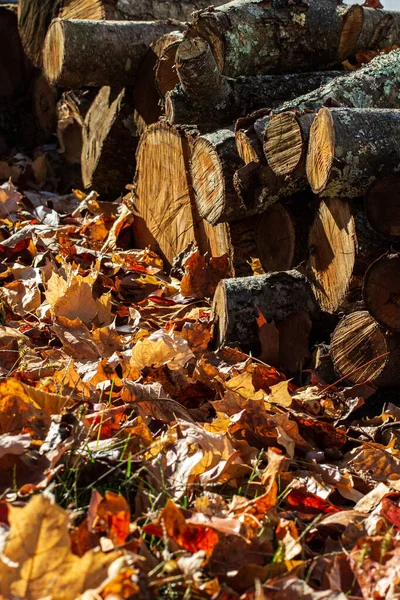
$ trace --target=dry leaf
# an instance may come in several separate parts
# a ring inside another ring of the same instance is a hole
[[[18,208],[18,202],[21,200],[22,196],[17,190],[17,189],[13,184],[10,179],[9,181],[0,186],[0,218],[7,218],[12,214],[17,212]]]
[[[200,254],[200,250],[194,249],[193,251],[185,261],[183,265],[185,269],[185,274],[181,282],[181,292],[183,296],[199,298],[212,297],[220,280],[229,276],[229,259],[227,254],[220,257],[211,257],[208,262],[206,257]]]
[[[188,361],[194,356],[187,342],[182,338],[171,333],[170,334],[163,330],[159,330],[150,335],[148,338],[139,340],[132,349],[132,354],[130,362],[131,367],[140,371],[146,367],[159,367],[167,364],[170,369],[174,370],[183,368]]]
[[[277,366],[279,365],[279,330],[276,328],[273,318],[269,323],[261,312],[257,307],[258,312],[257,323],[259,330],[259,337],[262,350],[259,359],[265,363]]]

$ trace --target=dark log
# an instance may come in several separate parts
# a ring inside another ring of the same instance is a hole
[[[367,192],[365,199],[365,208],[368,220],[372,228],[387,239],[397,242],[400,241],[400,173],[394,173],[376,181]]]
[[[60,16],[69,19],[82,19],[101,20],[105,18],[105,9],[101,0],[19,0],[18,5],[18,23],[21,39],[27,56],[31,59],[35,66],[41,67],[43,59],[42,54],[46,35],[52,21]]]
[[[266,3],[262,0],[235,0],[215,10],[202,11],[196,14],[192,28],[193,34],[206,39],[210,44],[220,70],[224,75],[235,78],[241,75],[260,75],[325,69],[332,65],[338,65],[344,57],[341,48],[344,44],[342,37],[344,21],[348,7],[340,6],[330,0],[313,0],[309,2],[294,3],[283,0],[277,0],[273,3]]]
[[[105,195],[112,195],[113,199],[124,191],[126,185],[132,181],[135,169],[135,156],[138,140],[132,117],[133,112],[131,107],[125,103],[125,90],[115,91],[105,85],[100,90],[86,115],[84,124],[81,162],[83,183],[86,188],[90,187]]]
[[[203,9],[210,5],[209,0],[112,0],[108,0],[107,17],[122,20],[147,21],[173,19],[181,21],[191,20],[192,13],[197,10]],[[217,6],[225,3],[225,0],[214,0],[212,5]]]
[[[39,143],[44,143],[49,140],[56,130],[57,117],[56,112],[58,95],[56,89],[48,83],[43,74],[38,74],[34,80],[32,93],[33,97],[33,105],[35,117],[38,124],[39,132],[38,139]]]
[[[176,70],[181,84],[167,94],[165,100],[166,114],[169,121],[175,124],[190,124],[197,125],[201,132],[211,131],[228,124],[237,118],[266,106],[276,108],[285,101],[292,99],[329,81],[340,74],[340,71],[330,72],[304,73],[287,75],[243,77],[232,79],[222,76],[207,40],[188,37],[180,44],[176,57]]]
[[[391,253],[383,256],[371,264],[365,276],[364,280],[363,297],[366,308],[378,323],[387,328],[400,332],[400,255],[396,253]]]
[[[212,309],[212,318],[214,322],[214,338],[217,345],[238,345],[248,352],[260,353],[259,328],[256,320],[260,311],[267,320],[272,319],[278,324],[290,316],[302,312],[312,315],[317,315],[317,308],[310,284],[307,279],[296,271],[285,271],[252,277],[224,280],[220,282],[215,293]]]
[[[71,20],[57,19],[52,22],[46,36],[43,53],[43,68],[48,80],[55,85],[74,89],[89,86],[98,87],[104,85],[122,87],[134,84],[139,66],[152,43],[165,34],[177,29],[177,23],[159,21],[151,22]]]
[[[385,332],[367,311],[360,311],[345,316],[336,328],[332,336],[331,345],[331,355],[336,370],[339,376],[354,384],[370,381],[378,386],[391,386],[400,384],[400,341],[398,336]]]
[[[373,181],[400,169],[400,111],[393,110],[351,109],[343,108],[331,109],[323,108],[319,112],[311,128],[309,149],[307,159],[307,177],[313,191],[324,196],[355,198],[364,195]]]
[[[57,135],[59,143],[59,151],[64,157],[67,162],[73,164],[81,164],[81,158],[82,152],[84,123],[85,117],[97,94],[97,90],[91,89],[79,90],[75,92],[64,92],[61,97],[57,105]]]

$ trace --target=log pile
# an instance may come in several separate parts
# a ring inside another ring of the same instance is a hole
[[[113,200],[130,190],[125,200],[134,212],[133,232],[136,247],[151,247],[162,256],[167,270],[180,263],[194,244],[211,258],[227,255],[228,275],[217,287],[212,306],[215,345],[239,345],[247,352],[262,354],[266,335],[273,336],[278,348],[269,358],[296,378],[306,364],[312,366],[312,350],[319,342],[331,344],[331,358],[338,377],[356,383],[369,380],[379,385],[400,385],[400,370],[396,368],[400,350],[400,255],[395,247],[400,238],[400,35],[400,14],[332,0],[291,1],[239,0],[209,4],[208,0],[20,0],[18,19],[22,46],[35,67],[39,100],[46,97],[50,108],[40,116],[43,131],[57,133],[60,156],[80,169],[83,185]],[[357,52],[368,50],[378,54],[371,62],[348,71],[342,64],[353,64]],[[261,336],[260,313],[269,325]]]

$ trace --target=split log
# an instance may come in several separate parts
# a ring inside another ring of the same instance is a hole
[[[46,36],[43,53],[43,66],[46,76],[51,83],[63,87],[72,88],[108,86],[122,87],[134,84],[139,66],[148,51],[150,45],[163,35],[177,29],[177,23],[163,22],[130,22],[56,19],[52,23]]]
[[[241,75],[259,75],[310,70],[322,70],[332,65],[338,65],[344,59],[341,47],[353,45],[342,39],[343,28],[348,7],[340,6],[330,0],[313,0],[307,3],[289,3],[285,0],[277,0],[273,3],[266,3],[262,0],[235,0],[215,10],[207,10],[196,14],[192,28],[193,34],[206,39],[210,44],[220,70],[224,75],[235,78]]]
[[[43,58],[42,55],[45,37],[52,21],[58,17],[62,17],[68,19],[80,19],[103,20],[105,17],[105,9],[102,0],[19,0],[18,5],[18,26],[23,46],[27,55],[32,61],[35,66],[41,67]]]
[[[317,111],[324,106],[344,106],[358,108],[397,108],[399,104],[398,97],[398,90],[400,86],[400,50],[395,50],[386,55],[381,55],[375,58],[368,64],[358,70],[336,78],[327,84],[309,93],[287,102],[280,106],[275,113],[291,110],[302,112],[308,110]],[[254,122],[254,130],[264,144],[266,129],[270,120],[270,115],[264,115]]]
[[[400,111],[393,110],[351,109],[344,108],[332,109],[323,108],[319,112],[311,128],[309,149],[307,159],[307,177],[313,191],[324,196],[336,196],[355,198],[364,195],[373,181],[400,169]]]
[[[98,93],[85,118],[83,133],[82,155],[81,159],[83,184],[86,188],[91,187],[100,193],[105,195],[112,194],[114,199],[116,194],[121,194],[128,183],[132,181],[135,168],[135,155],[138,139],[134,125],[132,108],[125,104],[125,90],[115,91],[105,85]]]
[[[57,104],[57,135],[59,143],[59,151],[67,162],[71,164],[81,164],[81,160],[83,140],[84,121],[86,115],[96,96],[99,91],[92,89],[64,92]]]
[[[190,124],[197,125],[201,131],[211,131],[228,124],[237,118],[266,106],[276,108],[285,101],[289,100],[325,84],[333,78],[339,75],[340,71],[292,74],[288,75],[241,77],[233,80],[223,76],[220,72],[208,42],[200,38],[186,38],[179,46],[176,56],[176,69],[180,84],[167,94],[165,100],[165,110],[168,120],[174,124]]]
[[[363,293],[363,297],[366,308],[378,323],[387,328],[400,332],[400,255],[396,253],[391,253],[381,257],[372,264],[365,275]]]
[[[357,39],[357,44],[347,53],[366,50],[381,50],[400,44],[400,12],[391,11],[368,8],[359,5],[355,5],[350,8],[348,15],[348,24],[353,30],[351,37]]]
[[[178,45],[182,39],[182,35],[179,31],[174,31],[163,36],[153,44],[151,46],[141,64],[137,74],[137,83],[133,91],[133,96],[135,111],[135,122],[139,136],[143,133],[146,127],[151,124],[156,122],[162,113],[161,100],[161,95],[158,88],[157,75],[156,70],[159,62],[172,45]],[[177,82],[177,77],[175,73],[175,80],[170,84],[173,88]]]
[[[331,354],[335,369],[339,375],[354,384],[369,381],[379,386],[399,385],[400,381],[400,341],[398,336],[385,332],[366,310],[345,315],[336,328],[331,338]]]
[[[197,207],[200,216],[213,225],[223,222],[236,220],[246,216],[246,208],[237,194],[233,184],[233,175],[242,164],[236,149],[235,135],[232,129],[221,129],[216,132],[199,137],[195,140],[191,162],[191,172]]]
[[[259,328],[256,320],[260,311],[267,320],[273,319],[276,324],[284,322],[287,317],[302,312],[312,315],[317,315],[317,306],[309,283],[305,277],[295,271],[286,271],[251,277],[221,280],[215,293],[211,316],[214,322],[214,339],[217,346],[228,345],[238,345],[248,352],[252,352],[256,355],[260,353]]]
[[[368,191],[365,198],[365,208],[368,220],[372,228],[387,239],[397,242],[400,241],[400,173],[394,173],[386,177],[377,180]]]
[[[114,0],[108,3],[114,6],[113,11],[109,8],[107,14],[107,18],[114,18],[120,20],[145,21],[175,19],[181,21],[191,20],[192,14],[194,11],[206,8],[210,4],[210,0]],[[214,0],[212,4],[217,6],[225,3],[225,0]]]
[[[316,298],[322,310],[333,314],[339,309],[351,310],[355,304],[361,302],[361,294],[364,276],[367,269],[387,248],[385,241],[374,233],[368,224],[361,203],[356,202],[351,205],[345,199],[335,198],[329,198],[321,200],[309,233],[307,259],[304,270],[311,283]]]
[[[180,37],[166,46],[157,61],[155,68],[155,81],[158,92],[161,98],[164,98],[168,91],[173,90],[175,86],[179,84],[179,79],[175,68],[176,58],[176,54],[181,42],[183,39],[183,33]]]

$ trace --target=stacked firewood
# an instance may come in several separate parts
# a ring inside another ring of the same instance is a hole
[[[213,302],[215,343],[237,345],[257,356],[273,339],[275,364],[294,376],[310,358],[310,344],[327,340],[336,374],[352,382],[370,380],[381,386],[400,383],[397,359],[400,354],[400,258],[395,247],[400,231],[400,75],[400,14],[359,5],[347,6],[339,0],[239,0],[207,8],[209,0],[19,0],[19,29],[24,49],[58,95],[58,138],[66,160],[80,165],[84,187],[115,198],[130,184],[130,204],[135,211],[134,232],[136,247],[150,246],[163,256],[167,268],[185,261],[185,254],[195,241],[200,251],[212,257],[228,256],[229,271],[218,287]],[[377,55],[365,66],[358,65],[359,56]],[[316,351],[314,369],[322,357]],[[261,337],[260,314],[265,322]],[[354,70],[343,70],[343,61]]]

